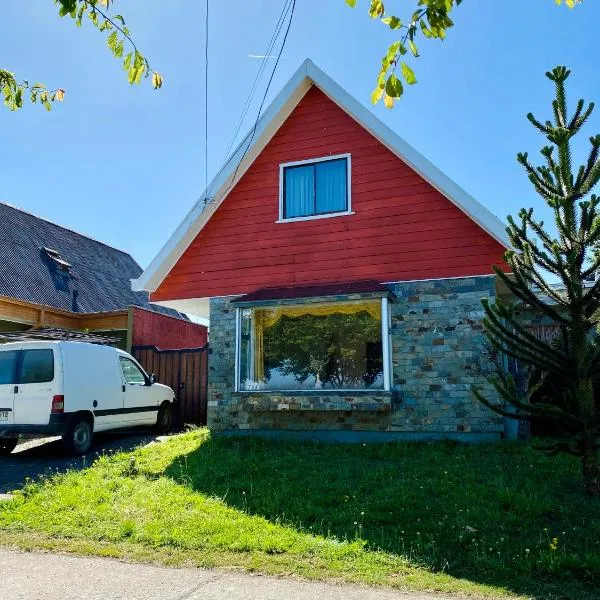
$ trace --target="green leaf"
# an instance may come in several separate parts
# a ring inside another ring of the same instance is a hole
[[[118,35],[116,31],[114,31],[108,36],[107,40],[107,44],[109,48],[110,48],[114,55],[116,55],[116,50],[115,50],[118,43]]]
[[[354,8],[356,4],[356,0],[345,0],[347,5],[351,7],[352,8]]]
[[[382,87],[378,85],[373,91],[371,95],[371,103],[375,105],[382,97],[385,92],[384,87]]]
[[[398,17],[394,16],[389,16],[382,19],[382,22],[390,27],[390,29],[394,30],[398,29],[402,27],[402,22]]]
[[[414,85],[417,81],[416,77],[412,69],[404,62],[402,62],[401,67],[401,71],[404,78],[406,82],[410,85]]]
[[[410,40],[409,41],[409,46],[412,53],[414,57],[418,57],[419,55],[417,47],[412,39]]]
[[[152,77],[152,84],[154,89],[159,89],[161,88],[163,83],[163,79],[161,75],[157,72],[153,72]]]
[[[400,98],[404,91],[402,83],[396,75],[393,72],[389,77],[387,81],[385,86],[385,90],[386,94],[392,98]]]
[[[369,11],[369,15],[374,19],[380,17],[384,14],[384,5],[382,0],[371,0]]]
[[[397,41],[390,45],[387,52],[386,58],[388,62],[388,65],[395,60],[398,53],[401,49],[403,45],[401,41]]]

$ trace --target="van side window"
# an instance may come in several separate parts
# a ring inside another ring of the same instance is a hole
[[[143,373],[135,363],[129,359],[124,357],[120,357],[120,362],[124,378],[127,384],[138,384],[145,385],[146,379]]]
[[[54,379],[54,358],[52,349],[35,349],[33,350],[23,350],[19,378],[19,383],[23,384],[34,383],[40,383],[49,382]]]
[[[4,351],[0,352],[0,384],[15,384],[17,380],[17,376],[16,369],[19,352],[20,351],[17,350],[13,351]]]

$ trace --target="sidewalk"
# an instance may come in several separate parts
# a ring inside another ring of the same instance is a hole
[[[311,582],[255,575],[231,571],[191,569],[173,569],[149,565],[131,564],[109,559],[79,557],[38,553],[24,553],[0,549],[0,564],[2,568],[0,597],[13,600],[142,600],[367,600],[450,600],[450,596],[438,596],[416,593],[404,593],[390,590]]]

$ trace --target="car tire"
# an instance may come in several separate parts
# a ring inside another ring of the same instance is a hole
[[[14,449],[18,443],[18,437],[0,437],[0,456],[8,456]]]
[[[93,441],[93,429],[92,424],[89,418],[84,416],[76,416],[73,419],[66,433],[63,437],[63,442],[69,452],[74,455],[80,456],[86,454],[91,448]]]
[[[157,420],[156,424],[154,428],[157,433],[161,434],[165,434],[169,432],[173,427],[173,412],[171,403],[165,401],[160,407],[157,416]]]

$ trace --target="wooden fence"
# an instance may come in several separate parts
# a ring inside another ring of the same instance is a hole
[[[154,373],[157,382],[170,386],[175,392],[176,397],[175,408],[175,415],[176,425],[180,427],[186,424],[205,425],[207,412],[208,345],[200,348],[173,350],[159,350],[153,346],[132,346],[131,353],[149,374]]]

